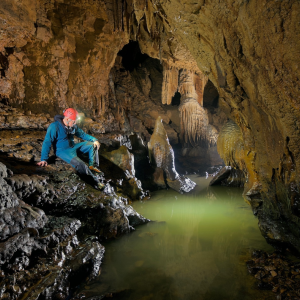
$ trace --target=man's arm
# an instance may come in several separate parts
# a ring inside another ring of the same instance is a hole
[[[55,123],[51,123],[47,130],[47,132],[45,138],[43,142],[41,154],[41,162],[46,162],[46,164],[39,164],[43,166],[46,165],[47,165],[47,161],[49,157],[49,155],[51,148],[52,145],[57,136],[57,132]]]
[[[83,130],[78,127],[77,127],[75,131],[75,135],[80,138],[86,141],[88,141],[93,142],[98,141],[96,138],[90,135],[85,133]]]
[[[75,131],[75,135],[80,138],[86,141],[94,142],[98,140],[94,137],[90,135],[85,133],[83,130],[78,127],[77,127]]]
[[[96,138],[92,136],[87,134],[81,129],[77,126],[77,127],[75,131],[75,135],[80,138],[86,141],[89,141],[94,143],[94,147],[96,147],[98,151],[100,147],[100,144]]]

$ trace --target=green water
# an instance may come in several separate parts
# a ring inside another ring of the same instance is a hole
[[[142,226],[137,227],[135,232],[104,244],[106,251],[100,278],[95,284],[86,287],[87,295],[94,296],[114,292],[119,292],[112,298],[119,299],[156,299],[186,299],[190,300],[241,299],[273,299],[274,295],[270,292],[263,292],[255,289],[255,280],[247,271],[245,261],[249,259],[252,248],[273,251],[261,235],[257,225],[257,220],[253,215],[251,210],[241,197],[242,189],[222,187],[208,187],[209,180],[194,176],[189,177],[197,183],[196,189],[190,193],[181,195],[172,190],[155,192],[149,201],[133,203],[133,207],[144,216],[155,221]]]

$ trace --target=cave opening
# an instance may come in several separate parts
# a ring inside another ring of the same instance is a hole
[[[180,104],[181,98],[181,94],[177,91],[173,97],[172,96],[172,100],[171,105],[174,106],[179,106]]]
[[[209,79],[204,89],[203,100],[203,107],[208,108],[218,108],[219,100],[219,95],[218,91],[214,85]]]
[[[146,54],[143,54],[140,49],[138,42],[130,40],[129,43],[124,46],[118,53],[118,55],[122,57],[122,63],[125,69],[131,72],[147,59],[150,57]]]
[[[138,127],[146,143],[153,133],[155,121],[158,116],[161,116],[171,145],[175,154],[176,165],[180,173],[195,173],[203,174],[207,168],[223,165],[223,162],[217,152],[216,145],[216,139],[217,133],[223,124],[224,117],[218,109],[218,92],[211,81],[206,82],[203,78],[194,75],[196,80],[193,87],[193,80],[189,73],[180,68],[178,69],[178,73],[174,75],[164,75],[171,70],[157,59],[150,57],[146,54],[141,53],[139,43],[135,41],[131,41],[118,52],[119,61],[117,58],[114,69],[114,82],[116,99],[116,103],[124,108],[125,114],[131,124]],[[179,89],[181,88],[184,93],[191,88],[197,90],[199,96],[199,105],[195,98],[196,111],[186,106],[181,107],[181,101],[187,97],[183,97]],[[166,105],[166,99],[161,98],[167,94],[163,94],[163,87],[171,86],[178,84],[177,90],[174,90],[174,94],[170,94],[170,103]],[[192,118],[194,123],[190,126],[183,127],[181,109],[185,109],[185,107],[189,108],[185,118]],[[180,80],[190,79],[187,78],[191,78],[188,82],[189,88],[180,87]],[[194,120],[199,117],[205,120],[202,125],[206,127],[202,130],[200,123]],[[198,135],[197,140],[193,141],[193,135]],[[198,89],[203,85],[203,94]],[[195,130],[201,131],[202,136],[195,132]],[[200,100],[200,95],[202,95],[204,101]],[[128,71],[122,74],[122,70]],[[189,130],[184,134],[184,130]]]

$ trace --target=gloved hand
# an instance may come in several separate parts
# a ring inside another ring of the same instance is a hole
[[[97,141],[94,142],[94,146],[98,151],[100,147],[100,143]]]

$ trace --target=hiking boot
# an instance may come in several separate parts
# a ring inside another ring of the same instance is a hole
[[[105,186],[106,185],[100,182],[98,184],[97,182],[96,188],[101,191],[102,190],[103,190]]]
[[[98,168],[93,166],[89,166],[89,168],[90,170],[95,172],[98,173],[100,174],[98,175],[104,175],[104,173],[98,169]]]

